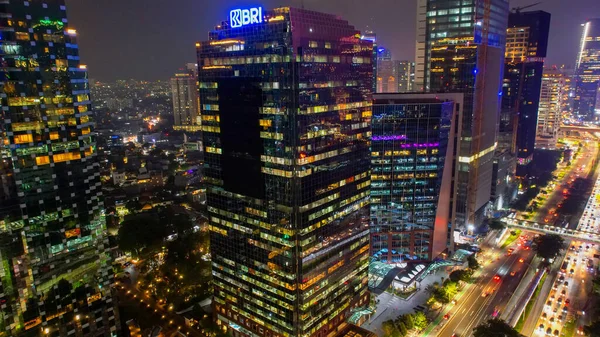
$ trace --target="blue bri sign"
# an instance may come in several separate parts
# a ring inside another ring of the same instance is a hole
[[[262,7],[256,7],[258,8],[242,9],[235,9],[230,11],[230,24],[231,28],[235,28],[240,27],[247,25],[261,23],[263,22]]]

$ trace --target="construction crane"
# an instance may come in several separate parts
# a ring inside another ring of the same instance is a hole
[[[512,12],[515,13],[520,13],[521,11],[521,10],[536,6],[542,3],[543,2],[538,2],[536,3],[521,7],[516,7],[512,8]]]

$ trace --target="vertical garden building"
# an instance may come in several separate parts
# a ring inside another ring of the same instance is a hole
[[[0,1],[0,55],[3,64],[0,70],[1,101],[0,147],[0,336],[110,336],[117,332],[118,318],[114,310],[109,286],[110,270],[107,235],[103,214],[102,200],[86,67],[79,62],[76,32],[67,20],[65,4],[63,0],[31,1],[6,1]]]

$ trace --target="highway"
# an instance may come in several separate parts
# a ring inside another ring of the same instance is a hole
[[[449,337],[456,335],[461,337],[470,335],[474,327],[491,318],[496,310],[501,313],[513,295],[518,285],[534,255],[531,250],[519,249],[515,244],[509,247],[515,249],[512,255],[507,256],[507,249],[493,248],[488,248],[488,256],[479,259],[483,261],[489,261],[482,268],[481,274],[476,282],[449,313],[449,317],[438,330],[436,334],[440,337]],[[501,278],[495,281],[496,276]],[[514,272],[514,276],[510,274]]]
[[[581,241],[571,241],[562,265],[567,266],[559,271],[559,276],[552,281],[552,288],[545,298],[543,312],[536,312],[537,320],[536,325],[521,332],[528,336],[542,336],[546,335],[559,336],[572,333],[572,331],[562,331],[567,326],[577,329],[584,325],[589,324],[592,316],[591,307],[592,300],[589,296],[594,278],[598,269],[597,263],[594,255],[598,254],[598,245]],[[582,216],[577,224],[577,229],[582,231],[600,233],[600,179],[597,179],[591,195],[585,208]],[[587,315],[583,314],[587,311]]]
[[[512,313],[520,299],[530,287],[533,274],[520,284],[523,276],[533,260],[534,253],[530,250],[519,249],[513,245],[511,248],[517,248],[511,256],[506,256],[506,251],[502,251],[498,248],[489,248],[493,254],[503,253],[502,257],[494,259],[485,267],[477,283],[464,295],[450,312],[449,317],[438,329],[437,336],[444,337],[458,336],[466,337],[471,335],[474,327],[491,318],[496,314],[505,319],[512,317]],[[563,192],[578,177],[586,177],[592,173],[593,161],[597,159],[598,144],[591,142],[586,142],[577,159],[573,160],[571,166],[561,165],[555,173],[559,178],[547,187],[545,196],[542,192],[538,198],[540,206],[531,218],[533,222],[538,222],[541,226],[559,224],[559,216],[555,214],[559,204],[565,199]],[[572,308],[578,308],[580,303],[575,298],[585,294],[585,290],[579,284],[575,285],[571,284],[569,290],[580,294],[573,293],[574,300]],[[560,329],[557,315],[555,319],[557,327],[551,329],[551,334]],[[562,308],[548,307],[548,310],[557,310],[562,312],[564,303]],[[500,282],[494,280],[495,274],[501,276]],[[524,231],[522,235],[534,236],[531,232]],[[493,289],[492,293],[487,296],[481,295]],[[523,222],[516,219],[508,222],[519,223]],[[552,282],[554,278],[552,274],[547,278]],[[583,249],[592,243],[582,244]],[[539,294],[543,299],[548,293]],[[576,222],[570,226],[575,230]],[[515,272],[515,276],[510,276],[510,272]],[[536,268],[537,262],[530,268]],[[581,273],[578,268],[574,273]],[[600,201],[600,188],[598,199]],[[588,228],[576,228],[584,230]],[[545,289],[551,288],[547,285]],[[542,334],[546,333],[545,329]]]
[[[537,198],[539,203],[539,207],[535,214],[530,220],[542,224],[554,224],[559,218],[556,212],[559,203],[565,199],[564,190],[568,188],[573,181],[579,177],[585,178],[589,175],[594,162],[597,158],[598,143],[594,142],[583,142],[583,147],[579,155],[568,168],[565,164],[560,163],[558,168],[555,172],[559,179],[549,184],[545,189],[546,195],[540,193]]]

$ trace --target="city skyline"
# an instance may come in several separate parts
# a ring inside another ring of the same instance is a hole
[[[166,80],[186,63],[195,61],[194,43],[206,38],[206,31],[210,30],[221,17],[234,7],[242,7],[257,3],[246,0],[224,3],[206,3],[188,0],[179,0],[179,6],[172,6],[165,2],[154,0],[133,0],[126,3],[115,0],[107,0],[100,2],[88,0],[67,0],[71,24],[77,29],[81,39],[82,58],[88,63],[91,78],[106,81],[131,78],[146,80]],[[304,0],[305,8],[325,12],[343,17],[354,23],[363,32],[367,27],[374,30],[380,40],[378,44],[388,47],[397,60],[414,60],[414,49],[416,29],[416,1],[408,0],[396,2],[381,0],[370,1],[370,6],[360,6],[360,1],[354,0],[354,6],[340,5],[341,0],[334,0],[321,3],[311,0]],[[579,43],[581,24],[591,17],[586,8],[593,6],[594,0],[577,0],[573,1],[549,0],[527,10],[544,10],[554,15],[551,25],[547,65],[562,64],[574,66]],[[266,0],[259,3],[266,9],[286,5],[301,8],[301,0]],[[517,0],[510,3],[511,7],[526,6],[534,2],[525,0]],[[106,62],[117,50],[120,62]],[[90,17],[90,12],[99,14]]]

